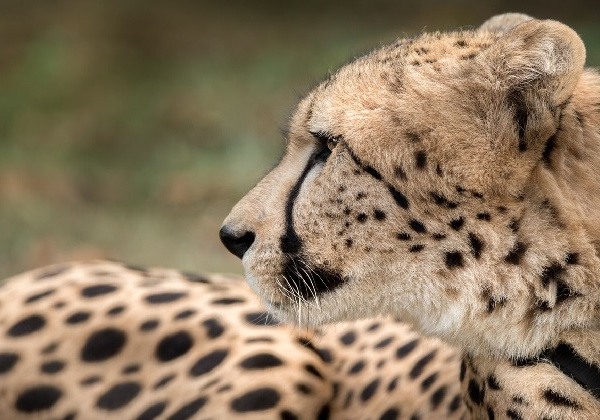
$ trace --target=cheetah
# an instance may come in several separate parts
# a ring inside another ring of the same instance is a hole
[[[458,380],[461,353],[437,340],[422,337],[407,325],[388,318],[365,320],[315,330],[284,325],[268,314],[241,277],[217,275],[205,276],[158,268],[146,269],[105,261],[56,265],[28,272],[5,281],[0,289],[0,416],[2,420],[38,419],[168,419],[172,420],[193,419],[391,419],[410,414],[415,418],[461,418],[465,411]]]
[[[471,417],[479,419],[600,419],[600,182],[600,74],[584,67],[585,46],[574,30],[558,22],[511,14],[492,18],[477,29],[445,33],[426,33],[373,50],[332,73],[300,102],[291,120],[284,158],[232,210],[219,233],[227,248],[242,259],[248,284],[277,319],[308,326],[390,315],[404,320],[425,336],[434,336],[461,349],[463,357],[459,378],[464,399]]]

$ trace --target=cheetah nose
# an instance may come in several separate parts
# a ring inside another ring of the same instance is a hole
[[[253,243],[255,239],[255,235],[254,232],[248,231],[244,231],[240,233],[236,233],[234,232],[226,226],[223,226],[220,230],[219,235],[222,242],[227,249],[232,253],[241,259]]]

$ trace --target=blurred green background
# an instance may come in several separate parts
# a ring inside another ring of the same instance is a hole
[[[110,257],[137,264],[170,266],[191,270],[241,272],[240,263],[220,246],[217,232],[230,207],[276,162],[285,145],[281,130],[298,98],[326,73],[366,49],[398,37],[422,31],[476,26],[493,14],[511,10],[563,21],[579,31],[588,48],[588,66],[600,64],[600,14],[594,2],[538,2],[422,1],[305,1],[298,3],[275,1],[252,2],[134,1],[30,1],[0,1],[0,277],[51,262],[85,258]]]

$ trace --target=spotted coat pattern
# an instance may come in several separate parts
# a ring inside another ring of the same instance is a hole
[[[428,418],[459,418],[464,411],[458,381],[459,356],[456,351],[436,340],[421,337],[404,324],[388,319],[372,320],[334,326],[317,331],[281,325],[267,313],[243,280],[234,276],[202,276],[165,269],[144,269],[111,262],[91,262],[51,266],[26,273],[4,282],[0,291],[0,417],[13,420],[28,419],[277,419]]]

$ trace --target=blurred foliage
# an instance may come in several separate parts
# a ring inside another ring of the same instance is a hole
[[[561,20],[580,32],[588,48],[588,64],[600,64],[599,11],[583,3],[533,2],[525,6],[516,2],[366,1],[243,2],[143,1],[0,1],[0,277],[49,262],[81,258],[110,257],[148,265],[165,265],[204,271],[242,271],[239,262],[221,247],[216,233],[229,208],[275,163],[285,144],[280,130],[298,98],[320,77],[365,49],[406,34],[478,24],[493,14],[513,10]]]

